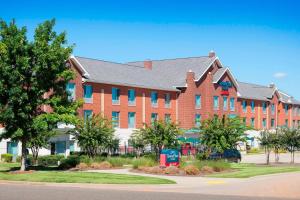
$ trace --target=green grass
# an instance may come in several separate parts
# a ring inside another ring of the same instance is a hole
[[[215,174],[208,175],[209,177],[224,178],[247,178],[262,175],[272,174],[289,172],[293,172],[300,171],[300,167],[298,166],[271,166],[262,165],[248,164],[231,164],[231,168],[236,171],[230,172]]]
[[[14,174],[7,171],[12,167],[14,168],[20,166],[17,164],[8,164],[0,163],[0,180],[20,181],[37,182],[44,182],[67,183],[84,183],[107,184],[173,184],[176,182],[166,179],[150,177],[131,175],[112,174],[106,173],[79,172],[59,171],[36,171],[32,173],[28,174]]]

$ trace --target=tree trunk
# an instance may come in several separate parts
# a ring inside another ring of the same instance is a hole
[[[20,171],[25,171],[27,166],[26,167],[27,154],[27,150],[26,145],[27,141],[23,139],[21,142],[22,142],[22,149],[21,162],[21,166]]]
[[[266,164],[269,165],[270,161],[270,150],[268,149],[266,149]]]

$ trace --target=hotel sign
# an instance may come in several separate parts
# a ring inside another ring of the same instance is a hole
[[[222,81],[224,82],[220,82],[219,84],[221,87],[222,88],[221,95],[227,95],[228,97],[229,94],[229,90],[228,92],[229,88],[233,87],[232,86],[232,83],[229,81]]]

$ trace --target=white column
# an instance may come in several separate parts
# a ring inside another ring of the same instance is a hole
[[[146,123],[146,108],[145,101],[146,101],[145,97],[145,93],[143,93],[142,96],[142,120],[143,124]]]

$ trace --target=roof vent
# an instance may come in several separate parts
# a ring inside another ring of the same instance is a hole
[[[144,68],[151,70],[152,68],[152,61],[148,59],[149,60],[145,60],[144,63]]]
[[[212,50],[209,52],[209,58],[212,58],[216,56],[215,52]]]

